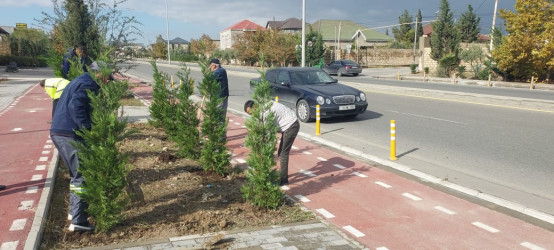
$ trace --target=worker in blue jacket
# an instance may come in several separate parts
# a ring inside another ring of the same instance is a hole
[[[63,57],[62,70],[62,77],[66,79],[68,79],[68,75],[71,65],[71,61],[75,62],[79,60],[83,67],[83,72],[87,72],[87,68],[86,47],[81,45],[81,46],[76,47],[71,49],[66,53],[65,53]]]
[[[75,130],[91,129],[91,116],[92,110],[87,90],[89,90],[96,94],[100,91],[100,85],[91,77],[87,71],[70,82],[64,90],[58,102],[50,130],[50,135],[52,140],[69,171],[70,179],[70,207],[68,217],[71,221],[69,228],[70,231],[90,231],[94,230],[94,226],[87,221],[88,215],[85,211],[89,205],[78,196],[82,192],[81,187],[84,181],[83,177],[78,170],[79,166],[78,149],[73,146],[73,142],[83,142],[82,138],[76,135]],[[99,67],[95,61],[90,67],[91,73],[95,73],[100,80]]]

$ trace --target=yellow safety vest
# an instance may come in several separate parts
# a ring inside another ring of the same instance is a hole
[[[45,80],[45,90],[48,95],[54,100],[60,98],[62,93],[65,88],[70,82],[70,81],[63,78],[51,78]]]

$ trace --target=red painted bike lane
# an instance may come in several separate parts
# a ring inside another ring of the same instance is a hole
[[[8,187],[0,192],[0,243],[1,249],[23,249],[27,238],[31,231],[37,212],[46,183],[51,181],[48,177],[54,151],[54,145],[49,139],[49,131],[50,125],[46,122],[51,119],[51,113],[52,101],[38,84],[29,88],[25,93],[14,100],[10,105],[0,112],[0,161],[0,183]]]
[[[364,162],[297,137],[294,144],[289,163],[289,177],[290,185],[284,188],[286,193],[364,245],[372,249],[538,249],[554,249],[554,233],[512,217],[434,189],[422,184],[381,169]],[[229,123],[227,132],[228,142],[227,146],[233,154],[232,162],[246,166],[246,161],[249,150],[244,146],[244,140],[247,133],[242,116],[228,112]],[[139,87],[136,92],[148,92],[147,86]]]

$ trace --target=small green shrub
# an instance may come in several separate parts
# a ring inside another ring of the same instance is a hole
[[[41,56],[37,57],[21,56],[6,55],[2,55],[1,57],[0,55],[0,65],[4,65],[3,66],[7,65],[12,61],[17,63],[18,67],[44,67],[48,66],[47,61],[47,57]]]
[[[416,71],[418,64],[410,64],[410,69],[412,74],[416,74],[417,73]]]
[[[429,67],[424,67],[424,71],[426,75],[427,74],[428,76],[429,72]]]

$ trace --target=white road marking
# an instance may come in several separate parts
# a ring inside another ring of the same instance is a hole
[[[355,172],[352,174],[362,178],[366,178],[369,177],[365,175],[358,172]]]
[[[51,152],[49,151],[42,151],[42,154],[49,154]]]
[[[390,188],[393,187],[385,183],[380,181],[377,181],[374,183],[385,188]]]
[[[520,245],[532,250],[546,250],[546,249],[533,244],[528,242],[522,242]]]
[[[397,113],[400,114],[413,116],[417,117],[424,118],[441,121],[453,123],[467,125],[469,125],[469,123],[455,121],[444,119],[427,116],[414,114],[401,112],[397,111],[390,110],[386,110],[393,113]]]
[[[40,171],[45,170],[46,169],[46,165],[37,165],[35,169],[35,170]]]
[[[23,230],[25,226],[27,219],[17,219],[13,221],[11,226],[9,230],[10,231],[14,231]]]
[[[311,177],[315,177],[316,175],[311,172],[312,171],[303,170],[298,171],[303,174]]]
[[[322,157],[317,157],[318,160],[322,161],[326,161],[328,160]]]
[[[44,177],[43,176],[42,174],[37,174],[39,175],[34,175],[32,176],[31,181],[35,181],[40,180]]]
[[[326,210],[322,208],[320,209],[316,209],[317,212],[321,214],[326,218],[328,219],[330,218],[334,218],[335,216]]]
[[[284,185],[280,187],[280,189],[286,191],[291,189],[288,187],[288,186]]]
[[[235,160],[237,160],[237,162],[239,162],[241,164],[246,163],[246,160],[242,159],[243,158],[239,158]]]
[[[233,120],[231,119],[229,119],[229,122],[233,122]]]
[[[242,127],[241,125],[241,128],[245,128],[247,127],[243,125]]]
[[[349,225],[348,226],[344,226],[343,229],[347,231],[353,235],[357,237],[362,237],[366,235],[364,234],[353,227]]]
[[[32,200],[28,200],[30,201],[23,201],[21,202],[19,208],[18,206],[18,210],[28,210],[32,208],[34,204],[34,201]]]
[[[304,151],[301,153],[308,155],[312,155],[312,153],[308,151]]]
[[[389,249],[383,246],[384,247],[377,247],[376,250],[389,250]]]
[[[305,202],[310,202],[310,200],[304,196],[300,195],[295,195],[296,198],[301,201],[307,203]]]
[[[19,241],[9,241],[11,242],[6,242],[2,243],[1,247],[0,245],[0,250],[16,250],[18,245]]]
[[[295,146],[290,147],[295,150],[298,150],[299,148]]]
[[[497,229],[480,222],[473,222],[472,224],[480,228],[490,232],[492,233],[496,233],[501,232]]]
[[[456,214],[456,212],[450,210],[440,206],[435,206],[434,208],[442,212],[447,214],[452,215]]]
[[[403,193],[402,195],[406,197],[415,201],[419,201],[422,200],[422,199],[409,193]]]
[[[238,126],[241,125],[241,124],[237,122],[233,123]]]
[[[28,187],[25,193],[37,193],[38,191],[38,186],[30,186],[32,187]]]
[[[48,157],[40,157],[38,161],[48,161]]]
[[[48,144],[52,143],[52,139],[51,141],[50,139],[46,141],[46,144]]]
[[[44,147],[45,149],[49,149],[53,147],[52,145],[45,145]]]
[[[14,132],[21,131],[24,129],[20,128],[15,128],[10,131]]]
[[[34,110],[27,111],[30,113],[34,113],[38,111],[35,110]]]
[[[332,166],[334,166],[340,169],[344,169],[347,168],[339,164],[335,164]]]

